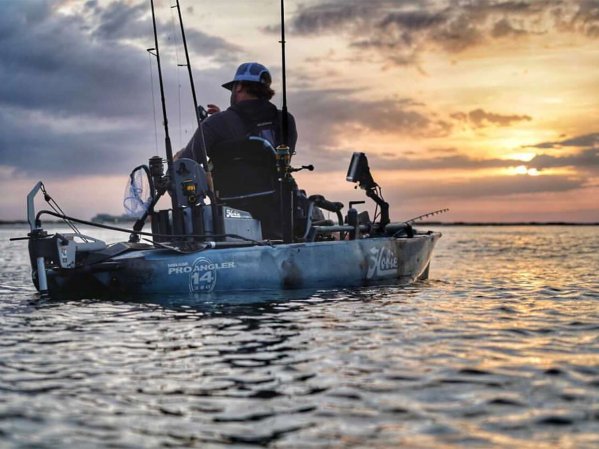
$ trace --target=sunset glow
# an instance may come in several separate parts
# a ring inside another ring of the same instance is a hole
[[[392,219],[401,220],[447,206],[452,211],[440,219],[488,221],[525,220],[599,221],[599,129],[599,3],[589,0],[521,1],[493,0],[456,3],[445,0],[402,2],[387,0],[290,0],[286,1],[288,104],[297,121],[300,136],[294,164],[315,164],[316,172],[296,177],[309,194],[319,193],[344,201],[358,195],[343,177],[353,151],[366,151],[373,172],[392,206]],[[131,168],[164,151],[155,66],[144,50],[152,46],[148,1],[102,1],[84,9],[79,2],[55,0],[49,8],[27,6],[28,2],[11,2],[0,20],[2,61],[0,90],[2,138],[0,142],[0,185],[7,193],[1,203],[2,219],[24,218],[24,199],[29,185],[43,178],[50,190],[64,190],[74,177],[89,176],[93,183],[86,208],[67,194],[61,202],[74,213],[95,211],[121,214],[121,197],[93,192],[118,192]],[[221,2],[181,0],[200,102],[228,106],[228,92],[219,86],[230,78],[239,63],[256,59],[273,71],[276,105],[282,105],[278,1],[225,0]],[[180,67],[182,48],[169,0],[157,1],[173,147],[185,145],[195,129],[185,69]],[[555,205],[567,205],[560,214]]]

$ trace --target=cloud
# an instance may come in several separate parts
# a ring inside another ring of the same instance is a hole
[[[458,170],[464,171],[490,169],[506,169],[523,165],[522,161],[518,160],[491,158],[473,158],[462,154],[455,148],[446,148],[436,149],[426,149],[427,157],[422,157],[422,153],[404,152],[400,155],[392,153],[368,153],[369,166],[374,170],[409,171]],[[364,148],[329,148],[320,146],[318,153],[319,162],[318,167],[320,171],[334,171],[339,169],[339,160],[346,157],[355,151],[364,151]]]
[[[590,133],[567,138],[560,141],[546,142],[531,146],[527,148],[549,149],[566,148],[574,152],[570,154],[555,156],[551,154],[542,154],[536,155],[533,159],[526,163],[527,167],[540,169],[574,167],[579,174],[585,174],[590,177],[599,177],[599,133]]]
[[[111,122],[96,118],[89,120],[66,118],[61,121],[51,118],[42,117],[38,114],[12,108],[0,111],[0,129],[4,130],[0,135],[0,165],[13,167],[17,173],[48,178],[91,174],[126,173],[131,168],[151,156],[154,151],[154,133],[148,133],[143,124],[130,121],[126,123]]]
[[[292,31],[299,34],[304,34],[318,33],[329,30],[337,30],[345,28],[352,30],[360,27],[360,23],[366,23],[376,17],[377,10],[384,2],[374,0],[367,3],[357,0],[347,0],[343,1],[335,1],[304,7],[300,6],[298,11],[293,18],[291,24]],[[277,30],[272,26],[271,31]]]
[[[52,8],[42,8],[31,18],[27,8],[28,2],[23,2],[21,9],[14,6],[2,15],[0,26],[0,59],[4,62],[0,67],[0,100],[2,104],[49,111],[59,114],[91,114],[103,116],[129,117],[139,113],[148,104],[142,100],[148,97],[148,55],[139,46],[129,45],[126,40],[141,36],[147,47],[153,44],[151,25],[139,4],[131,6],[123,2],[112,3],[107,10],[98,14],[99,23],[90,23],[90,17],[78,18],[56,14]],[[226,54],[232,47],[224,43],[219,46],[219,39],[214,39],[206,50],[208,55],[218,49]],[[195,40],[194,47],[203,48],[199,33],[192,30],[188,33]],[[22,23],[29,31],[24,34],[20,28],[11,28],[10,23]]]
[[[559,141],[544,142],[535,145],[527,146],[530,148],[548,149],[566,147],[583,147],[599,148],[599,133],[584,134],[586,135],[577,136]]]
[[[529,33],[526,30],[517,28],[513,25],[511,21],[506,18],[502,18],[502,19],[495,23],[492,28],[491,35],[493,38],[514,37],[524,36]]]
[[[454,54],[494,41],[504,39],[520,39],[528,36],[558,33],[576,33],[591,38],[599,37],[599,6],[595,0],[552,0],[540,2],[532,1],[477,0],[461,2],[451,0],[398,2],[391,0],[372,0],[367,3],[356,0],[331,0],[325,3],[314,5],[305,5],[299,8],[290,22],[290,31],[304,36],[342,33],[350,37],[350,46],[360,51],[375,51],[387,61],[399,65],[418,64],[419,56],[425,51],[434,50]]]
[[[592,149],[588,149],[572,155],[564,156],[555,156],[544,154],[535,156],[532,160],[527,163],[526,165],[532,168],[543,169],[551,168],[574,167],[580,172],[587,172],[599,176],[599,148]]]
[[[514,122],[529,121],[533,119],[527,115],[506,115],[488,112],[479,108],[466,113],[462,112],[451,114],[452,118],[459,122],[469,125],[474,128],[482,128],[490,125],[504,127],[511,126]]]
[[[585,180],[580,178],[565,176],[538,176],[516,175],[514,176],[503,176],[467,179],[463,178],[450,182],[436,183],[429,179],[427,181],[407,183],[398,188],[387,188],[383,190],[386,196],[417,198],[425,198],[429,201],[436,198],[443,198],[454,201],[461,201],[478,198],[496,198],[515,195],[534,194],[552,192],[566,192],[585,187]]]
[[[139,40],[153,44],[153,40],[147,40],[152,36],[153,28],[151,16],[148,12],[148,5],[145,1],[134,5],[120,0],[109,5],[103,10],[95,8],[94,20],[99,23],[92,33],[93,37],[105,42],[129,40]],[[228,59],[233,60],[242,49],[238,46],[234,45],[217,36],[211,36],[199,30],[188,27],[185,31],[188,48],[193,54],[206,57],[212,56],[219,60]],[[157,18],[157,27],[159,34],[159,42],[174,41],[176,45],[182,46],[178,23],[173,26]],[[170,49],[160,46],[162,52]],[[158,15],[161,11],[156,11]]]
[[[562,16],[563,9],[561,8],[555,10],[555,17],[557,24],[561,29],[573,32],[577,32],[585,35],[591,38],[599,38],[599,3],[595,0],[579,0],[572,3],[577,4],[578,8],[573,16]]]
[[[564,168],[575,168],[577,175],[576,182],[589,182],[589,177],[599,176],[599,145],[570,155],[562,156],[555,156],[544,154],[537,155],[528,162],[512,159],[486,158],[475,158],[462,154],[455,148],[427,149],[425,158],[413,152],[404,152],[400,155],[391,153],[380,154],[376,153],[368,154],[369,164],[372,169],[377,170],[427,171],[440,170],[447,170],[462,171],[492,169],[507,169],[522,166],[532,169],[536,169],[540,172],[547,169]],[[340,155],[344,156],[354,151],[364,150],[359,148],[351,148],[335,149],[321,146],[318,155],[320,160],[319,171],[334,170],[338,169]],[[599,134],[591,134],[564,140],[572,144],[589,143],[592,141],[591,136],[599,138]],[[552,175],[543,178],[561,179]],[[517,179],[512,176],[504,176],[500,178]]]
[[[147,14],[148,10],[147,4],[128,4],[121,1],[117,1],[102,9],[95,3],[91,17],[97,17],[97,25],[92,32],[92,36],[97,39],[104,41],[118,41],[124,39],[135,39],[146,38],[150,35],[152,28],[151,17]]]
[[[368,156],[370,162],[373,168],[388,170],[407,170],[411,171],[418,170],[444,170],[448,169],[457,170],[483,169],[492,168],[507,168],[522,164],[520,161],[490,158],[492,159],[476,159],[463,155],[456,154],[452,155],[428,158],[416,157],[380,156],[373,154]]]
[[[348,139],[352,135],[361,135],[365,132],[391,133],[404,136],[433,138],[448,136],[452,126],[449,122],[438,118],[424,106],[409,99],[361,100],[352,95],[358,92],[350,89],[322,89],[290,92],[290,102],[300,130],[301,145],[316,148],[336,146],[340,139]]]
[[[588,182],[590,177],[599,176],[599,132],[566,139],[558,143],[550,143],[554,145],[578,147],[586,146],[589,147],[573,154],[561,156],[556,156],[545,154],[538,154],[526,163],[519,160],[490,158],[486,159],[477,159],[458,153],[456,149],[445,149],[441,152],[428,150],[428,154],[441,154],[441,156],[431,157],[405,157],[410,155],[399,156],[390,154],[381,155],[373,154],[368,155],[371,167],[381,170],[406,170],[410,171],[419,170],[427,171],[432,170],[476,170],[497,168],[504,169],[520,166],[524,166],[530,169],[542,170],[560,168],[574,168],[578,175],[577,182]],[[547,148],[545,143],[533,147]],[[543,178],[560,179],[554,176],[544,176]],[[504,178],[513,179],[512,175]]]
[[[79,173],[121,173],[124,167],[137,165],[155,152],[154,106],[160,124],[158,85],[155,60],[146,53],[145,48],[153,46],[154,40],[147,2],[115,1],[103,6],[93,0],[85,3],[73,2],[46,1],[42,2],[7,2],[0,17],[0,128],[0,165],[13,168],[18,172],[47,177],[71,174],[74,166]],[[214,78],[210,84],[216,89],[232,69],[229,61],[235,55],[236,47],[219,38],[209,36],[197,30],[187,29],[189,48],[205,56],[210,56],[217,62],[227,61],[228,65],[202,71],[203,78]],[[160,46],[166,91],[172,93],[180,89],[176,65],[170,58],[168,44]],[[167,95],[169,112],[180,108],[175,95]],[[167,30],[172,28],[158,19],[158,29]],[[75,9],[70,15],[61,10],[65,5]],[[189,99],[187,116],[193,117],[192,103]],[[159,124],[159,141],[164,138]],[[161,35],[161,43],[166,41],[166,35]],[[152,86],[149,70],[154,78]]]
[[[208,35],[198,30],[190,29],[185,31],[188,48],[190,52],[198,56],[211,57],[220,62],[236,63],[243,48],[236,46],[219,37]]]
[[[523,165],[530,169],[534,168],[540,171],[552,168],[575,168],[578,174],[582,177],[584,173],[590,176],[599,176],[599,133],[593,133],[566,139],[560,142],[539,144],[532,147],[539,148],[548,148],[547,144],[559,146],[584,147],[587,148],[570,155],[556,156],[545,154],[538,154],[526,163],[518,160],[492,158],[488,159],[476,159],[445,149],[444,151],[448,154],[430,158],[399,157],[394,155],[368,155],[373,167],[382,169],[423,170],[453,169],[460,170],[498,168],[508,168]],[[430,154],[435,152],[426,151]]]

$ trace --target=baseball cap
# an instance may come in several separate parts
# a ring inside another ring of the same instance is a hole
[[[270,87],[271,81],[271,76],[269,71],[264,65],[254,62],[247,62],[249,63],[244,63],[239,66],[236,72],[233,80],[222,85],[225,89],[231,90],[234,84],[241,81],[260,83]]]

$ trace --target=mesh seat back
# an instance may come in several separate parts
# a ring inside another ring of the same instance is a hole
[[[234,141],[225,142],[216,148],[211,159],[213,166],[212,172],[214,184],[218,197],[226,201],[226,198],[245,196],[253,196],[268,195],[278,188],[275,152],[270,145],[265,145],[263,140],[253,139],[245,139]]]
[[[256,138],[225,142],[214,149],[211,161],[213,166],[212,173],[215,191],[221,202],[229,206],[250,212],[254,218],[259,219],[262,223],[262,229],[265,238],[274,239],[280,238],[280,184],[277,173],[275,152],[271,145],[262,139]]]

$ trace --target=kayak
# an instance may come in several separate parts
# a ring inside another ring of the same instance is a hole
[[[37,288],[53,297],[107,296],[111,297],[168,294],[178,295],[316,288],[351,287],[370,285],[392,281],[404,284],[427,278],[433,249],[440,236],[437,232],[415,232],[412,237],[385,237],[285,244],[255,244],[242,247],[236,246],[204,249],[183,254],[175,250],[145,244],[124,242],[106,245],[96,240],[72,245],[74,234],[57,234],[29,240],[34,282]],[[73,260],[68,262],[66,253],[70,253]],[[46,278],[40,286],[40,277]],[[38,258],[44,259],[40,266]]]
[[[380,220],[370,220],[367,212],[358,213],[354,206],[364,201],[352,201],[345,217],[341,212],[344,204],[330,201],[319,195],[308,197],[296,188],[286,188],[284,177],[274,181],[274,199],[289,198],[292,203],[291,237],[278,240],[263,237],[261,223],[251,212],[255,204],[262,212],[265,199],[254,192],[247,192],[248,182],[238,183],[236,176],[222,176],[235,167],[231,163],[214,178],[219,192],[229,192],[225,203],[210,204],[203,200],[208,193],[203,170],[195,161],[183,159],[175,162],[175,173],[183,173],[184,180],[175,175],[173,184],[185,190],[191,199],[174,214],[172,209],[155,211],[152,207],[157,195],[152,191],[151,200],[142,201],[145,211],[132,229],[123,229],[82,220],[45,210],[36,213],[34,199],[40,191],[51,206],[55,202],[39,181],[27,197],[28,220],[32,231],[28,235],[33,282],[40,292],[51,297],[130,296],[161,294],[203,294],[362,286],[388,282],[409,283],[427,278],[434,246],[441,236],[438,232],[415,230],[412,225],[413,220],[392,224],[388,218],[389,208],[379,195],[364,153],[353,153],[346,180],[357,183],[381,208]],[[130,240],[108,245],[99,239],[79,233],[75,223],[129,232]],[[43,228],[41,217],[46,214],[63,219],[76,232],[48,234]],[[235,144],[239,154],[255,159],[254,151],[274,151],[262,142]],[[327,209],[339,216],[337,221],[315,219],[315,208]],[[149,184],[156,185],[167,176],[153,166],[154,180]],[[151,217],[152,233],[141,232],[147,216]],[[280,205],[271,212],[284,214],[286,209]],[[246,168],[246,160],[238,158],[239,168]],[[150,243],[140,242],[140,236],[152,237]],[[281,195],[286,189],[293,195]],[[194,187],[193,195],[189,195],[190,186]],[[184,164],[188,171],[180,170]]]

